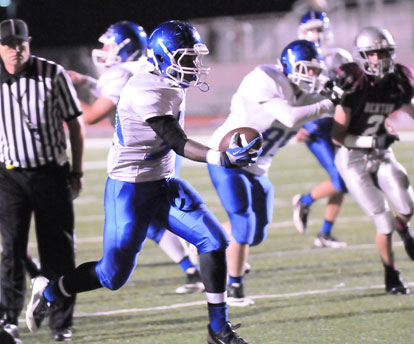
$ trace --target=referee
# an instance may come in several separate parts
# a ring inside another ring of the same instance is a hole
[[[0,22],[0,221],[1,238],[3,247],[0,274],[0,323],[0,342],[5,344],[7,335],[12,343],[21,343],[18,331],[18,318],[25,302],[25,262],[31,218],[33,213],[42,274],[52,280],[75,267],[74,250],[74,222],[73,199],[78,196],[82,188],[83,128],[80,121],[81,109],[74,88],[63,67],[51,61],[30,54],[30,40],[27,25],[23,20],[10,19]],[[50,321],[53,339],[57,341],[67,341],[72,339],[71,329],[75,299],[71,297],[67,302],[52,311]],[[66,140],[63,122],[67,125],[71,147],[71,165],[66,152]]]

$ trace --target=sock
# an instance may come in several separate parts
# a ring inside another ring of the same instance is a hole
[[[57,282],[51,281],[48,285],[46,289],[44,291],[43,295],[47,301],[52,302],[58,302],[64,299],[65,297],[60,290]]]
[[[329,221],[325,220],[321,229],[320,234],[324,234],[326,235],[330,234],[333,226],[333,222],[331,221]]]
[[[395,264],[391,265],[386,265],[383,261],[383,266],[386,271],[395,271],[397,270],[397,266],[396,268]]]
[[[184,258],[178,263],[181,268],[184,271],[182,272],[186,272],[187,269],[192,267],[195,268],[195,267],[191,262],[188,256]]]
[[[302,196],[300,200],[302,203],[308,206],[309,206],[314,202],[313,198],[312,198],[310,193],[307,194]]]
[[[226,303],[222,303],[216,304],[208,303],[208,307],[210,322],[210,326],[213,332],[223,331],[227,328],[228,316],[228,308]]]
[[[244,280],[244,276],[237,277],[229,276],[228,285],[230,285],[234,283],[243,284]]]

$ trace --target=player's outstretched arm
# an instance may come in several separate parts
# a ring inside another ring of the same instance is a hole
[[[98,97],[91,105],[81,102],[84,123],[90,125],[95,124],[104,119],[111,114],[113,114],[116,108],[116,106],[111,99],[103,97]],[[80,85],[85,87],[93,94],[97,87],[97,80],[87,75],[79,73],[69,69],[68,74],[71,80],[74,85]]]
[[[270,101],[261,105],[267,110],[265,112],[273,114],[273,120],[276,119],[288,128],[292,128],[310,121],[318,119],[322,115],[329,113],[333,113],[334,109],[334,103],[329,99],[324,99],[319,101],[312,104],[300,106],[292,106],[288,104],[283,100],[279,98],[275,98]]]
[[[74,85],[82,85],[90,89],[95,88],[96,88],[97,84],[97,80],[94,78],[84,74],[82,74],[72,70],[68,70],[67,72],[71,80]]]
[[[107,117],[115,112],[116,106],[110,98],[100,97],[94,101],[91,105],[81,102],[84,123],[90,125],[96,124]]]

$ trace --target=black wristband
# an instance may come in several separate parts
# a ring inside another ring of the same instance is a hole
[[[70,171],[70,177],[73,178],[81,179],[83,176],[83,172],[76,172],[72,171],[71,173]]]

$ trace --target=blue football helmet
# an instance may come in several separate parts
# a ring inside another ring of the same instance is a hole
[[[163,76],[167,77],[175,81],[183,88],[194,86],[209,89],[205,80],[210,69],[202,64],[202,56],[209,53],[208,49],[202,40],[197,30],[190,24],[180,21],[174,21],[165,22],[156,27],[149,37],[148,42],[148,54],[149,60]]]
[[[101,49],[94,49],[92,52],[92,58],[95,65],[107,67],[124,62],[136,60],[143,55],[146,55],[147,43],[147,35],[144,29],[135,23],[128,21],[123,21],[112,24],[98,40],[104,45]]]
[[[326,79],[326,70],[322,53],[318,45],[312,42],[305,40],[295,40],[285,47],[281,55],[281,62],[283,69],[283,73],[295,84],[299,86],[299,88],[308,93],[319,92],[323,86]]]
[[[301,18],[298,29],[298,38],[311,41],[320,45],[320,46],[331,43],[332,39],[332,32],[330,26],[330,20],[324,12],[310,10]]]

